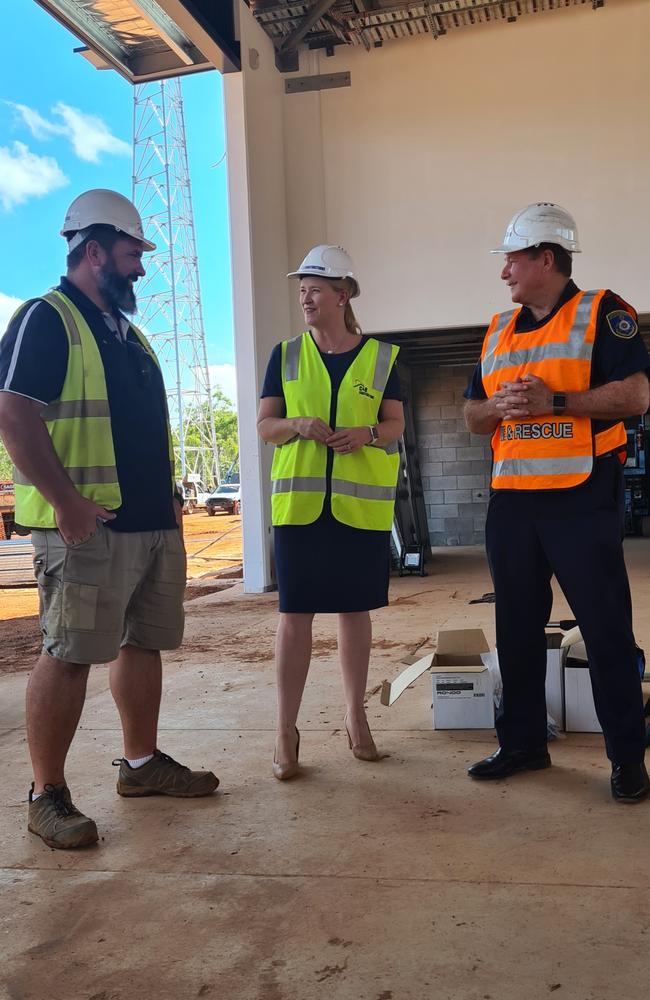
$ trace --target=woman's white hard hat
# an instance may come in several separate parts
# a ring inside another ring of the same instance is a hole
[[[288,274],[287,277],[301,277],[305,275],[312,275],[332,280],[348,278],[353,282],[354,287],[351,293],[351,298],[357,297],[360,293],[360,286],[354,272],[354,265],[350,256],[342,247],[333,245],[318,245],[309,251],[297,270]]]
[[[543,202],[529,205],[515,214],[507,227],[502,245],[490,251],[492,253],[507,253],[535,247],[542,243],[550,243],[558,245],[571,253],[581,252],[575,220],[567,210],[556,204]]]
[[[71,252],[86,239],[89,229],[95,225],[104,225],[112,227],[116,230],[141,242],[145,250],[152,251],[156,249],[156,245],[145,238],[140,214],[133,203],[129,199],[115,191],[104,189],[92,189],[76,197],[67,210],[61,233],[68,241],[68,248]]]

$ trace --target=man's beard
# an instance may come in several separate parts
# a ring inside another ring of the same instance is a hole
[[[134,276],[121,277],[110,260],[99,270],[97,280],[98,287],[110,308],[121,310],[129,314],[137,313],[137,304],[136,295],[130,282]]]

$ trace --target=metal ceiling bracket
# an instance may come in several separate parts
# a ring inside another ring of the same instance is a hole
[[[290,94],[324,90],[351,86],[351,73],[348,71],[337,73],[307,76],[303,77],[293,77],[285,81],[285,93]]]

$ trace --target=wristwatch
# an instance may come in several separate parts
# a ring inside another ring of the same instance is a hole
[[[379,437],[376,425],[369,425],[368,428],[370,432],[371,438],[369,444],[373,445],[377,442]]]
[[[566,394],[560,393],[554,393],[552,399],[552,413],[556,416],[560,416],[564,414],[567,406],[567,399]]]

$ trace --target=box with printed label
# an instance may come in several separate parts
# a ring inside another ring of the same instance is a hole
[[[603,732],[596,714],[588,663],[582,660],[569,657],[564,667],[565,725],[566,732],[591,732],[596,733]]]
[[[561,731],[565,728],[564,681],[563,673],[567,649],[562,647],[563,635],[558,632],[546,634],[547,650],[547,662],[545,688],[547,712],[553,719]]]
[[[442,630],[438,632],[437,650],[433,657],[431,667],[432,681],[433,729],[457,729],[494,728],[493,685],[491,675],[481,656],[490,650],[482,630],[478,629],[457,630]]]

